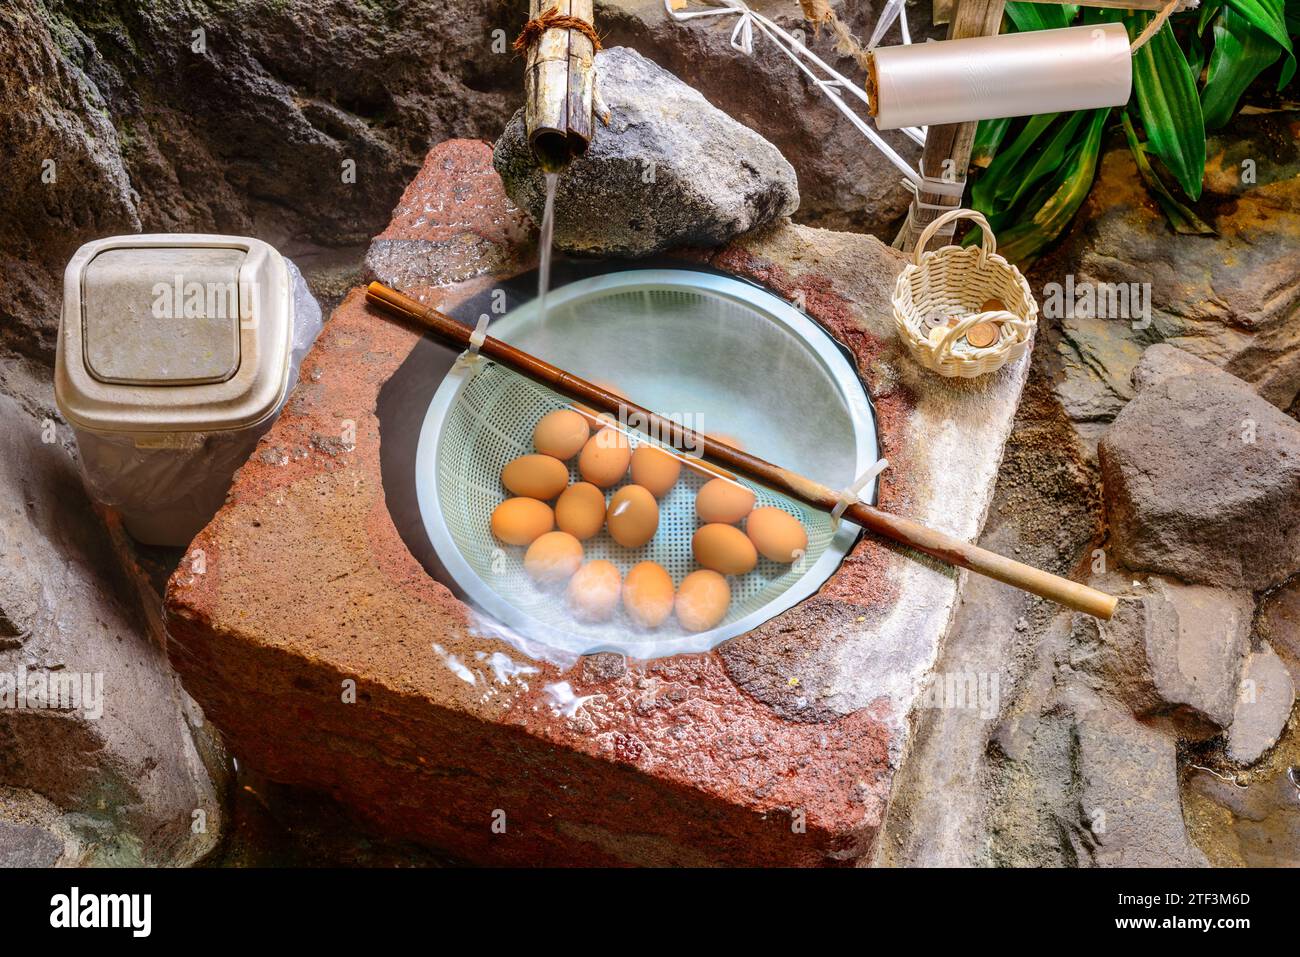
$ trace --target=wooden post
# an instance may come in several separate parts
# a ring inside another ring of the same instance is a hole
[[[921,163],[921,172],[928,177],[954,182],[964,182],[978,122],[929,126]],[[957,0],[956,10],[949,26],[948,39],[996,35],[999,31],[1005,0]],[[954,208],[961,205],[961,197],[941,194],[920,189],[912,204],[908,219],[895,241],[895,246],[909,252],[913,251],[923,229],[941,213],[942,209],[926,209],[921,203]],[[930,245],[944,245],[951,239],[953,226],[942,228],[932,241]]]

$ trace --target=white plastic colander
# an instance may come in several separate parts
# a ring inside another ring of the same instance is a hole
[[[546,323],[539,323],[535,308],[521,307],[492,325],[488,333],[590,379],[614,383],[632,398],[697,430],[741,437],[749,451],[838,487],[847,485],[876,459],[876,439],[870,406],[850,363],[818,326],[782,300],[739,280],[689,270],[636,270],[575,282],[548,295]],[[733,600],[720,626],[696,635],[683,631],[672,617],[656,630],[641,629],[620,613],[608,623],[580,623],[568,613],[562,590],[536,587],[522,566],[524,549],[503,546],[490,534],[490,513],[508,495],[499,482],[501,470],[513,458],[532,451],[532,430],[543,414],[569,404],[565,398],[495,363],[482,359],[455,367],[437,391],[426,415],[416,459],[416,488],[426,531],[443,564],[467,599],[490,619],[525,638],[571,652],[616,651],[642,658],[704,650],[754,627],[815,591],[832,574],[860,531],[847,521],[836,530],[828,515],[742,479],[761,505],[778,506],[798,518],[809,535],[806,555],[792,566],[761,559],[754,572],[729,578]],[[710,477],[684,467],[678,484],[660,501],[660,527],[651,542],[639,549],[622,548],[604,531],[584,543],[586,560],[609,559],[624,575],[637,561],[654,560],[665,568],[676,585],[695,568],[690,542],[698,526],[694,507],[696,492]],[[652,440],[634,431],[628,433],[632,446]],[[874,501],[874,483],[864,491],[863,500]],[[576,460],[570,463],[571,480],[577,481]]]

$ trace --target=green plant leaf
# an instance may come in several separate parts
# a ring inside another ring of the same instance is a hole
[[[1198,217],[1195,212],[1178,201],[1159,178],[1149,161],[1144,146],[1140,142],[1126,110],[1122,115],[1123,126],[1128,144],[1139,172],[1172,227],[1180,234],[1199,235],[1215,235],[1215,230]]]
[[[1226,5],[1230,7],[1259,31],[1272,39],[1286,55],[1278,85],[1279,90],[1291,81],[1296,69],[1296,64],[1292,46],[1287,30],[1285,0],[1225,0]]]
[[[1077,12],[1077,7],[1068,8],[1063,5],[1029,2],[1021,0],[1009,0],[1005,5],[1005,13],[1020,33],[1040,30],[1064,28],[1069,25]]]
[[[1187,195],[1194,199],[1200,196],[1205,163],[1205,126],[1194,78],[1168,22],[1133,56],[1133,82],[1140,114],[1152,149],[1174,176]],[[1128,18],[1132,23],[1134,36],[1149,22],[1150,14],[1138,13]]]
[[[1282,51],[1272,39],[1257,29],[1230,6],[1224,10],[1214,26],[1214,47],[1210,58],[1207,78],[1201,93],[1201,103],[1206,129],[1217,129],[1225,125],[1235,112],[1239,99],[1250,83],[1281,56]]]
[[[1222,6],[1222,0],[1207,0],[1202,5],[1195,29],[1188,32],[1185,51],[1193,76],[1200,80],[1206,65],[1207,53],[1207,45],[1204,35],[1207,27],[1217,16]]]
[[[1223,6],[1223,0],[1209,0],[1201,5],[1196,31],[1197,35],[1203,35],[1207,27],[1214,16]]]
[[[1083,139],[1075,146],[1067,160],[1056,173],[1028,202],[1026,208],[1033,211],[1032,217],[1011,228],[998,238],[999,251],[1012,262],[1025,262],[1037,256],[1040,251],[1060,235],[1077,212],[1090,191],[1096,171],[1103,130],[1110,108],[1090,111],[1088,125]]]
[[[1015,188],[1005,200],[1007,206],[1015,206],[1023,196],[1063,165],[1080,137],[1077,135],[1088,118],[1088,112],[1078,111],[1068,115],[1064,121],[1032,156],[1032,162],[1013,180],[1008,180],[1007,185]],[[1000,194],[997,199],[1003,200]]]
[[[1093,25],[1107,23],[1122,23],[1128,14],[1126,10],[1119,8],[1108,8],[1087,7],[1083,9],[1082,23],[1086,25]]]
[[[1206,65],[1206,51],[1202,39],[1198,34],[1192,33],[1186,39],[1185,55],[1187,60],[1189,69],[1199,83]]]
[[[971,164],[986,169],[991,162],[1012,122],[1012,118],[1000,118],[980,120],[972,146]]]
[[[1000,150],[986,172],[972,188],[971,196],[976,208],[987,215],[993,211],[998,195],[1007,196],[1014,192],[1016,184],[1014,176],[1016,166],[1021,159],[1058,117],[1056,113],[1030,116],[1024,126],[1009,146]]]

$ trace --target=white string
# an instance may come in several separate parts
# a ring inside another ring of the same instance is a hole
[[[876,26],[867,45],[868,50],[874,49],[879,43],[888,29],[897,18],[900,22],[900,28],[904,44],[911,44],[905,8],[905,0],[888,0]]]
[[[948,180],[943,177],[933,177],[925,174],[921,166],[922,161],[918,160],[916,168],[916,175],[910,178],[904,183],[905,187],[915,194],[920,190],[939,195],[953,197],[959,201],[964,194],[965,184],[965,178]]]
[[[881,458],[860,475],[852,484],[841,491],[836,506],[832,509],[831,518],[833,527],[838,528],[844,511],[851,505],[859,502],[862,489],[873,480],[889,466],[888,459]]]
[[[916,221],[917,214],[928,209],[937,213],[947,212],[959,207],[965,184],[963,180],[956,183],[950,183],[939,178],[922,176],[922,184],[918,186],[914,181],[905,180],[902,185],[912,194],[913,199],[908,208],[907,220],[896,241],[895,245],[914,228],[918,229],[925,225]],[[953,198],[942,203],[931,203],[921,199],[922,191]],[[955,234],[955,222],[942,226],[937,234],[938,238],[949,238]]]
[[[877,149],[917,187],[924,186],[923,177],[886,142],[876,129],[867,123],[845,102],[842,92],[847,91],[859,99],[870,109],[870,102],[864,88],[838,73],[794,36],[766,16],[750,9],[743,0],[710,0],[720,5],[705,9],[678,11],[673,9],[673,0],[664,0],[665,11],[675,20],[684,21],[696,18],[736,15],[738,19],[731,35],[730,46],[747,55],[753,56],[755,26],[796,65]],[[925,142],[925,128],[907,127],[901,131],[916,143],[923,146]]]

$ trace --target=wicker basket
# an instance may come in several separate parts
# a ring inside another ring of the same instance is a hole
[[[996,253],[996,242],[988,223],[978,211],[957,208],[938,217],[927,226],[919,238],[913,260],[899,275],[892,298],[897,328],[913,357],[923,366],[944,376],[969,378],[993,371],[1026,353],[1036,324],[1038,309],[1029,286],[1021,272]],[[958,218],[969,218],[981,227],[982,241],[979,247],[946,246],[928,253],[923,250],[938,229]],[[998,338],[987,347],[977,348],[966,341],[966,331],[981,323],[992,323],[998,330]],[[979,311],[990,298],[1002,301],[1005,311]]]

